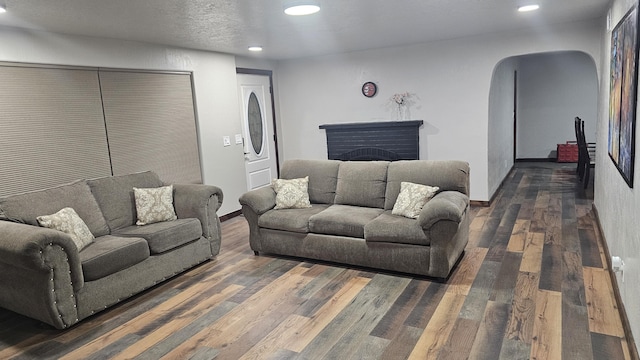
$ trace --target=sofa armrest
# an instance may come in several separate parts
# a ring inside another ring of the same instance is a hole
[[[276,203],[276,194],[272,187],[267,186],[244,193],[238,200],[242,207],[242,212],[249,226],[249,240],[251,249],[256,252],[262,251],[262,239],[260,227],[258,225],[258,221],[260,216],[275,207]]]
[[[25,269],[49,271],[57,265],[57,258],[51,257],[51,249],[56,246],[64,251],[65,259],[69,264],[75,291],[83,287],[84,281],[79,254],[76,246],[72,239],[66,234],[56,230],[24,224],[5,221],[0,221],[0,262]]]
[[[430,229],[435,224],[439,221],[444,220],[452,221],[456,223],[460,223],[467,208],[469,203],[469,197],[462,193],[455,191],[445,191],[440,193],[439,193],[426,203],[422,210],[418,219],[419,224],[425,231]]]
[[[78,321],[75,295],[84,285],[84,281],[79,254],[76,246],[68,235],[55,230],[19,223],[0,221],[0,306],[5,308],[42,321],[60,329],[68,327]]]
[[[195,184],[174,184],[174,205],[176,212],[177,218],[196,218],[200,220],[202,227],[204,237],[210,240],[220,240],[221,236],[220,222],[216,212],[221,207],[223,200],[223,192],[219,187],[211,185]]]
[[[468,212],[469,204],[469,197],[461,192],[453,191],[445,191],[438,194],[425,205],[418,219],[419,223],[430,240],[430,255],[429,272],[434,276],[444,278],[448,276],[460,255],[463,251],[468,241],[469,216]]]
[[[273,209],[276,204],[276,194],[274,190],[269,186],[257,189],[248,192],[242,195],[239,199],[240,204],[248,207],[252,209],[257,215],[261,215],[269,210]]]

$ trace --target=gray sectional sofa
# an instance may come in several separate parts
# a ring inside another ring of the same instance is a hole
[[[239,200],[250,229],[250,245],[256,254],[267,253],[307,258],[382,269],[441,278],[447,278],[457,261],[461,256],[468,241],[469,227],[469,164],[461,161],[435,161],[419,160],[390,162],[382,161],[363,162],[328,160],[291,160],[283,163],[280,179],[296,179],[308,176],[308,193],[311,206],[307,208],[275,209],[276,193],[273,187],[260,188],[243,194]],[[391,214],[400,191],[401,181],[440,187],[435,196],[424,205],[417,219]]]
[[[157,188],[165,185],[153,171],[128,175],[82,180],[53,188],[0,198],[0,306],[46,323],[60,329],[66,328],[85,318],[213,257],[219,252],[221,236],[220,222],[216,213],[223,200],[222,192],[217,186],[186,184],[173,184],[173,203],[177,219],[136,226],[136,206],[132,188]],[[65,207],[73,208],[94,236],[95,240],[80,251],[70,236],[60,231],[38,226],[37,216],[52,214]]]

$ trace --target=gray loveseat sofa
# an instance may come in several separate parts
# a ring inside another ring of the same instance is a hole
[[[48,189],[0,198],[0,296],[0,306],[46,323],[60,329],[66,328],[85,318],[162,281],[211,258],[219,253],[221,236],[220,222],[216,214],[223,200],[222,191],[216,186],[188,184],[173,184],[173,203],[177,219],[136,227],[136,207],[132,188],[156,188],[165,185],[153,171],[127,175],[84,180]],[[65,207],[72,207],[95,237],[94,241],[80,251],[69,235],[60,231],[38,226],[36,217],[54,213]]]
[[[363,162],[328,160],[291,160],[285,162],[281,170],[281,179],[294,179],[308,177],[308,190],[311,207],[298,209],[274,209],[276,193],[271,186],[244,193],[239,200],[242,206],[242,211],[250,227],[250,245],[256,254],[265,253],[294,256],[442,278],[447,278],[457,261],[461,256],[468,241],[469,227],[469,164],[461,161],[429,161],[423,160],[388,162],[384,161]],[[439,191],[422,209],[417,219],[392,214],[392,210],[400,192],[401,181],[440,187]]]

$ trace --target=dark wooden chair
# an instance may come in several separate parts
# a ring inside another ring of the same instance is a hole
[[[584,160],[581,152],[579,149],[578,154],[578,159],[577,163],[576,172],[578,175],[580,180],[582,180],[584,175]],[[579,146],[581,140],[580,135],[580,130],[582,121],[579,117],[575,117],[574,123],[574,127],[576,139],[576,143]]]
[[[580,179],[583,182],[585,190],[589,184],[591,169],[595,168],[595,151],[596,143],[588,143],[585,138],[584,131],[584,121],[577,117],[575,119],[575,125],[576,139],[578,146],[578,157],[577,172]]]

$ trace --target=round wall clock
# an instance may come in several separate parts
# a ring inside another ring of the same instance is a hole
[[[377,92],[377,86],[375,83],[371,82],[365,82],[362,87],[362,93],[364,96],[369,98],[375,96]]]

